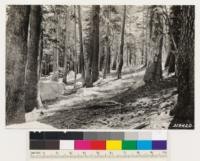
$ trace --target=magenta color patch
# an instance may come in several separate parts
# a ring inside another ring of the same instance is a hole
[[[90,142],[92,141],[86,140],[75,140],[75,148],[74,146],[75,150],[90,150],[91,148],[91,143]]]

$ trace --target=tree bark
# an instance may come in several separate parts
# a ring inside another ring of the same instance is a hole
[[[163,38],[163,24],[161,15],[159,12],[159,8],[158,10],[156,6],[152,6],[151,9],[150,28],[150,38],[149,55],[148,59],[149,58],[146,71],[144,76],[144,80],[146,83],[157,82],[161,80],[162,78],[162,56]]]
[[[74,6],[74,61],[73,59],[74,63],[74,88],[76,87],[76,83],[77,71],[78,68],[77,67],[78,62],[77,64],[77,54],[76,41],[77,41],[76,38],[76,18],[77,20],[76,13],[76,6]]]
[[[170,128],[173,128],[173,125],[177,123],[179,124],[182,123],[190,123],[194,125],[194,32],[195,34],[194,28],[194,24],[195,10],[194,6],[181,6],[181,17],[182,21],[180,33],[180,41],[178,51],[177,65],[178,87],[178,102],[174,112],[175,116],[170,125]],[[190,128],[194,128],[194,126],[193,126]]]
[[[93,24],[93,35],[94,33],[93,40],[93,54],[92,59],[93,57],[92,62],[92,82],[96,82],[94,81],[98,80],[99,74],[99,23],[100,19],[99,15],[100,11],[100,6],[98,5],[96,6],[94,6]]]
[[[119,62],[117,74],[118,79],[122,78],[121,77],[121,72],[123,64],[123,54],[124,42],[124,38],[125,26],[126,12],[126,6],[124,6],[124,8],[123,13],[124,11],[123,16],[122,26],[121,39],[120,49],[119,58]]]
[[[105,50],[103,42],[101,45],[103,47],[100,48],[101,50],[99,64],[99,70],[102,71],[103,69],[104,62],[105,58]]]
[[[63,83],[67,84],[67,80],[68,66],[67,59],[68,51],[69,49],[68,50],[69,46],[68,45],[69,41],[69,37],[68,33],[69,35],[68,26],[67,26],[69,23],[69,10],[68,12],[69,8],[68,7],[66,12],[65,19],[65,46],[64,61],[64,68],[63,79]]]
[[[53,73],[52,80],[54,81],[58,81],[59,75],[58,71],[59,65],[59,58],[58,43],[58,38],[59,30],[59,26],[58,22],[59,18],[58,14],[56,10],[56,5],[54,8],[55,21],[57,22],[55,29],[56,39],[55,45],[54,43],[55,46],[53,48]]]
[[[118,53],[117,50],[114,56],[112,67],[112,70],[116,70],[117,65],[117,61]]]
[[[82,23],[81,12],[81,8],[79,4],[78,9],[78,16],[79,28],[79,32],[80,46],[80,70],[82,77],[82,82],[84,86],[85,83],[85,71],[84,62],[83,47],[82,32]]]
[[[93,86],[93,82],[98,78],[98,62],[99,44],[99,18],[100,6],[98,5],[92,5],[94,6],[90,6],[90,8],[88,12],[86,13],[89,14],[85,16],[85,20],[87,24],[89,27],[85,29],[85,35],[84,42],[86,50],[86,63],[85,82],[85,86],[87,87],[91,87]]]
[[[127,43],[126,54],[126,65],[128,68],[129,64],[129,48]]]
[[[110,6],[107,6],[106,15],[107,20],[106,29],[106,39],[105,44],[106,42],[106,53],[104,63],[104,67],[103,76],[104,80],[106,78],[106,74],[109,73],[110,73],[110,59],[109,61],[110,57],[110,23],[109,25],[110,21]]]
[[[7,125],[15,123],[20,123],[25,122],[24,92],[25,92],[24,86],[25,78],[25,67],[27,52],[27,44],[28,26],[29,20],[30,6],[21,6],[11,5],[13,6],[9,6],[9,13],[6,26],[6,123]]]
[[[168,70],[168,73],[172,73],[175,72],[175,68],[176,62],[175,64],[177,54],[178,54],[176,50],[177,50],[179,44],[180,38],[180,34],[181,22],[182,20],[180,15],[181,13],[181,6],[172,6],[171,8],[170,19],[168,16],[168,22],[170,37],[170,50],[165,63],[165,68],[169,69]]]
[[[42,108],[45,106],[43,106],[40,94],[40,83],[39,83],[42,73],[42,69],[43,71],[42,67],[43,51],[43,29],[41,24],[40,30],[40,34],[39,47],[38,63],[37,71],[38,73],[37,72],[38,78],[37,76],[38,81],[37,86],[37,108]]]
[[[37,108],[37,95],[38,71],[37,73],[38,65],[39,45],[40,36],[41,16],[41,8],[40,6],[32,5],[31,8],[29,22],[29,26],[30,28],[29,33],[28,52],[27,57],[26,74],[25,93],[25,110],[26,112],[30,112],[35,108]]]
[[[38,63],[38,69],[37,67],[38,71],[38,80],[39,80],[42,74],[42,69],[43,71],[42,67],[42,63],[43,53],[43,30],[40,26],[40,33],[39,48]]]

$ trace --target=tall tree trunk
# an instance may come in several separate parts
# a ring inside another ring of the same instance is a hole
[[[37,73],[38,77],[36,78],[38,78],[37,89],[37,106],[38,108],[42,108],[45,106],[43,106],[40,94],[40,83],[39,83],[41,75],[42,75],[42,69],[43,71],[42,67],[43,51],[43,30],[41,26],[40,29],[40,33],[39,48],[38,62]]]
[[[76,17],[77,19],[76,14],[76,6],[74,6],[74,61],[73,59],[74,63],[74,89],[76,87],[76,83],[77,71],[78,67],[77,69],[77,56],[76,43],[77,39],[76,41]]]
[[[143,33],[142,48],[141,46],[142,50],[141,49],[142,56],[141,61],[141,65],[145,65],[145,12],[143,11],[142,21],[143,25],[142,31]],[[146,9],[145,6],[144,9]]]
[[[109,25],[110,21],[110,6],[107,6],[106,15],[107,20],[106,29],[106,53],[104,63],[104,67],[103,76],[104,80],[106,78],[106,74],[109,73],[110,73],[110,23]]]
[[[41,7],[39,6],[34,5],[30,7],[32,8],[31,9],[29,21],[29,26],[30,28],[29,33],[28,52],[27,57],[26,74],[25,93],[25,110],[26,112],[30,112],[35,108],[37,108],[37,95],[38,71],[37,73],[38,65],[39,45],[40,35],[41,15]]]
[[[93,24],[93,32],[94,36],[93,39],[93,49],[92,70],[92,82],[96,82],[94,81],[98,80],[99,74],[98,65],[99,67],[99,23],[100,19],[99,15],[100,11],[100,7],[98,4],[97,7],[96,5],[94,9]]]
[[[58,43],[58,39],[59,29],[59,25],[58,23],[59,19],[58,14],[56,10],[56,6],[55,5],[54,12],[55,16],[55,20],[57,23],[55,28],[56,40],[55,44],[54,44],[55,46],[53,48],[53,75],[52,80],[54,81],[58,81],[59,75],[58,71],[59,65],[59,58]]]
[[[145,56],[144,63],[144,67],[147,67],[148,59],[149,44],[150,32],[150,7],[145,7],[146,11],[146,18],[145,19],[146,23],[145,27],[146,25],[145,38]]]
[[[85,83],[85,71],[84,62],[83,47],[82,32],[82,23],[81,12],[81,8],[79,4],[78,9],[78,16],[79,28],[79,32],[80,46],[80,69],[82,77],[82,82],[84,86]]]
[[[29,20],[30,6],[19,6],[11,5],[13,6],[9,6],[9,13],[6,26],[6,123],[7,125],[15,123],[20,123],[25,122],[25,115],[24,98],[25,88],[24,84],[25,80],[25,67],[27,52],[27,44],[28,26]]]
[[[39,49],[38,64],[38,77],[39,75],[38,79],[39,81],[39,77],[40,78],[42,74],[42,69],[43,71],[42,67],[42,63],[43,53],[43,29],[40,29],[40,36],[39,45]]]
[[[170,37],[170,50],[165,63],[165,68],[169,69],[168,70],[168,73],[172,73],[175,72],[175,66],[176,56],[178,51],[177,51],[180,39],[180,34],[181,22],[182,20],[180,15],[181,13],[181,6],[172,6],[171,9],[170,17],[167,17],[169,29]]]
[[[59,25],[59,13],[58,15],[57,11],[55,11],[57,24],[56,27],[56,58],[57,56],[56,61],[57,71],[58,73],[59,67],[59,51],[58,47],[59,41],[59,32],[60,34]]]
[[[64,68],[63,79],[63,83],[67,84],[67,76],[68,70],[67,55],[69,54],[68,52],[69,48],[68,50],[69,46],[68,44],[69,42],[69,35],[68,26],[67,26],[69,23],[69,9],[68,7],[66,12],[65,19],[65,46],[64,61]]]
[[[100,6],[98,5],[94,5],[89,7],[92,8],[86,13],[89,14],[85,16],[85,20],[87,23],[89,27],[90,28],[85,29],[85,37],[84,41],[87,55],[86,56],[87,61],[86,64],[85,83],[86,87],[90,87],[93,86],[93,82],[94,82],[98,75],[98,62],[99,44],[99,18]]]
[[[123,64],[123,54],[124,42],[124,38],[125,26],[126,12],[126,6],[124,6],[124,8],[123,13],[124,11],[123,16],[122,26],[121,39],[120,49],[119,58],[119,62],[117,74],[118,79],[122,78],[121,77],[121,73]]]
[[[160,13],[159,14],[159,9],[157,9],[157,6],[152,6],[151,9],[150,28],[150,50],[148,63],[146,71],[144,77],[144,81],[147,83],[153,82],[157,82],[161,80],[162,78],[162,56],[163,38],[163,26],[162,17]]]
[[[170,125],[170,129],[171,127],[172,129],[174,124],[179,124],[186,123],[194,125],[194,35],[195,33],[194,28],[194,24],[195,10],[194,6],[181,6],[181,17],[182,21],[180,33],[180,41],[178,51],[177,63],[178,89],[178,102],[176,107],[175,108],[175,116]],[[191,126],[192,129],[195,126]]]

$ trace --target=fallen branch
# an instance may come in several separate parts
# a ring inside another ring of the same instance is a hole
[[[133,129],[142,129],[150,124],[146,122],[144,122],[134,127]]]
[[[105,102],[101,102],[97,105],[104,106],[122,106],[124,104],[114,101],[103,101]]]

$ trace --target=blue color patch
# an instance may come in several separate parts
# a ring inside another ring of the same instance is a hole
[[[152,141],[150,140],[138,140],[137,143],[137,150],[152,150]]]

